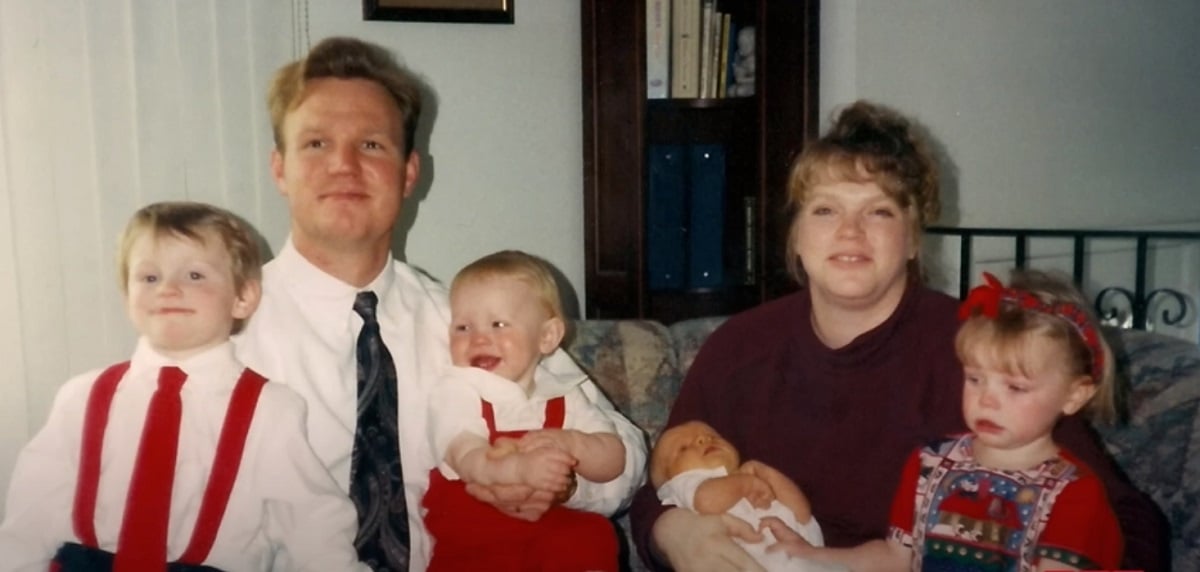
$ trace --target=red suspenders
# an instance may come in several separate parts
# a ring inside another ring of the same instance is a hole
[[[267,379],[247,367],[242,373],[233,391],[222,428],[212,469],[191,540],[179,563],[200,565],[207,557],[221,523],[240,464],[246,438],[261,390]],[[99,548],[94,526],[94,518],[99,480],[101,452],[111,404],[117,386],[129,368],[129,361],[110,366],[99,376],[90,393],[83,427],[79,471],[72,517],[74,530],[83,545],[92,548]]]
[[[562,429],[565,416],[565,397],[561,396],[548,400],[545,406],[545,419],[542,429]],[[496,431],[494,409],[491,403],[481,398],[481,412],[489,431],[489,442],[493,441],[500,436],[520,437],[526,431]]]

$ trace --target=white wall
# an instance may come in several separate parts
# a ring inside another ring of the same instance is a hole
[[[1200,201],[1194,198],[1200,176],[1200,109],[1196,104],[1200,88],[1200,4],[1192,0],[1164,0],[1148,3],[1123,0],[904,0],[840,0],[824,4],[821,106],[823,118],[837,105],[859,98],[876,99],[916,116],[942,142],[958,169],[958,197],[953,197],[945,221],[966,226],[1136,226],[1188,223],[1199,229]]]
[[[1200,59],[1200,2],[1181,0],[1134,2],[1126,0],[835,0],[822,3],[820,114],[826,122],[836,107],[862,97],[888,104],[920,120],[948,156],[942,224],[961,226],[1200,230]],[[1200,247],[1160,252],[1151,286],[1177,286],[1193,295],[1200,290]],[[1098,288],[1122,279],[1132,289],[1130,247],[1105,243],[1095,248],[1111,253],[1092,259],[1089,285]],[[1033,266],[1063,267],[1054,255],[1067,246],[1033,251]],[[957,258],[937,261],[950,273],[948,284],[957,281]],[[1000,268],[1011,266],[985,249],[982,256]],[[1194,321],[1187,335],[1196,339]]]

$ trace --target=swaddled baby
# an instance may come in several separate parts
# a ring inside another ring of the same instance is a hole
[[[820,526],[812,515],[809,502],[797,485],[776,469],[757,461],[741,463],[738,451],[709,425],[699,421],[691,421],[674,427],[664,432],[655,447],[651,458],[650,477],[663,504],[677,506],[703,514],[729,514],[745,521],[757,529],[762,518],[768,516],[777,517],[814,546],[824,546]],[[770,530],[763,528],[764,541],[757,543],[748,543],[740,539],[734,538],[763,567],[772,572],[825,572],[845,569],[803,559],[791,558],[783,552],[768,553],[766,549],[777,541]]]

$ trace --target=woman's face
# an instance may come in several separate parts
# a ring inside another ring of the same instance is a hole
[[[842,181],[815,185],[793,223],[792,249],[800,257],[814,305],[830,305],[845,309],[869,309],[898,304],[904,290],[907,274],[907,263],[917,255],[912,212],[901,207],[874,182],[865,183]]]

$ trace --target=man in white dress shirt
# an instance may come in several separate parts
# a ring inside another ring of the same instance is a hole
[[[398,382],[400,452],[411,540],[410,570],[425,569],[431,545],[420,514],[420,500],[427,487],[429,470],[437,464],[428,445],[426,409],[428,391],[450,364],[448,345],[449,310],[444,287],[391,256],[392,233],[404,199],[410,195],[419,177],[420,160],[412,145],[422,103],[417,82],[384,48],[354,39],[330,38],[313,47],[307,57],[280,68],[268,95],[276,146],[271,155],[271,174],[290,208],[291,234],[279,253],[264,269],[263,298],[257,313],[237,341],[241,359],[268,377],[283,381],[308,400],[308,429],[313,448],[345,491],[350,489],[351,456],[356,426],[356,340],[364,322],[352,308],[360,290],[377,294],[381,335],[394,360]],[[622,507],[643,480],[646,452],[643,434],[588,382],[584,388],[609,411],[627,450],[626,473],[605,484],[581,483],[570,504],[609,514]],[[471,489],[472,494],[522,518],[535,519],[551,506],[551,494],[510,487],[501,489]]]

